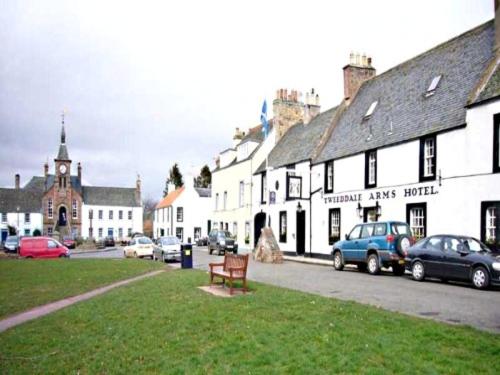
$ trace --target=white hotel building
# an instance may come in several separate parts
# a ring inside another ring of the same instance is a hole
[[[293,127],[301,130],[282,138],[270,155],[267,170],[263,165],[259,168],[253,195],[261,197],[253,212],[254,217],[265,214],[280,242],[281,249],[290,254],[329,257],[333,243],[348,234],[354,225],[364,221],[397,220],[408,222],[416,237],[445,233],[472,235],[494,247],[500,247],[500,63],[498,51],[500,32],[494,21],[489,21],[377,76],[370,59],[352,60],[344,69],[344,99],[339,106],[320,115],[308,125],[299,124]],[[322,137],[304,135],[308,128],[314,131],[315,127],[323,127]],[[322,116],[330,117],[328,125],[318,123]],[[295,150],[300,148],[308,149],[301,158]]]

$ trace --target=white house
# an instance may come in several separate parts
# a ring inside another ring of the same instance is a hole
[[[242,134],[237,128],[234,147],[219,153],[219,163],[212,173],[213,224],[215,228],[222,228],[231,232],[236,238],[239,248],[244,251],[253,249],[258,238],[263,224],[261,215],[256,223],[254,209],[256,204],[260,205],[254,188],[259,182],[261,177],[254,175],[258,168],[265,164],[267,156],[276,144],[294,124],[303,121],[307,122],[319,112],[319,97],[312,91],[306,94],[306,101],[311,105],[304,105],[298,91],[281,89],[276,92],[276,97],[273,103],[273,117],[270,121],[271,130],[265,140],[262,131],[262,125],[250,129],[247,134]]]
[[[0,188],[0,224],[1,242],[4,242],[9,233],[9,227],[21,236],[27,236],[32,235],[35,230],[43,232],[43,216],[40,211],[39,197],[27,191],[20,189],[19,185],[19,175],[16,175],[16,188],[12,189],[6,188]]]
[[[181,241],[188,242],[193,242],[202,237],[207,236],[211,229],[211,189],[195,187],[191,184],[187,183],[179,189],[174,189],[174,185],[169,185],[169,192],[163,200],[158,203],[154,211],[153,230],[154,236],[157,238],[164,236],[177,236]],[[193,180],[188,178],[189,181]]]

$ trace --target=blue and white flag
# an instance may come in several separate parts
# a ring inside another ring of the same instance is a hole
[[[262,125],[262,131],[264,135],[264,138],[266,138],[268,134],[269,130],[269,125],[267,119],[267,104],[265,99],[262,108],[262,110],[260,118]]]

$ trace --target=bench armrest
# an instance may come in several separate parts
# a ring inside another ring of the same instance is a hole
[[[223,267],[224,265],[224,263],[209,263],[210,270],[213,271],[211,270],[215,267]]]

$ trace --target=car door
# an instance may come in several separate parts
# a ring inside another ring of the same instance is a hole
[[[375,245],[372,242],[372,237],[374,228],[374,224],[366,224],[362,226],[361,235],[356,245],[357,249],[355,253],[356,260],[366,261],[367,256],[367,250],[370,245],[373,246]]]
[[[420,254],[419,258],[423,261],[426,275],[431,276],[439,276],[443,274],[443,262],[444,256],[442,246],[442,236],[435,236],[429,238]]]
[[[342,247],[342,251],[344,260],[349,261],[356,260],[356,251],[358,251],[358,246],[361,234],[362,225],[356,225],[351,231],[347,239]]]
[[[464,250],[465,248],[462,242],[457,237],[447,236],[443,238],[443,252],[444,256],[443,263],[443,268],[445,272],[445,277],[452,279],[467,280],[469,277],[470,268],[472,263],[469,259],[469,254],[464,252],[461,254],[458,250]]]
[[[44,252],[44,257],[57,257],[58,255],[58,244],[55,240],[51,239],[48,239],[47,244],[47,251]]]

